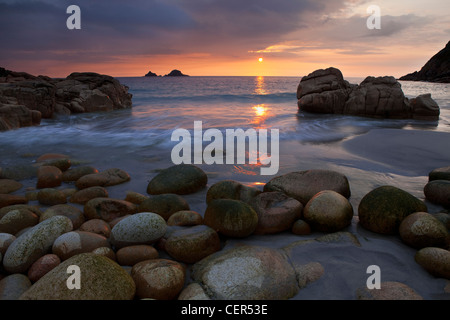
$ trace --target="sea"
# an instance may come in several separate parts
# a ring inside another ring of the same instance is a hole
[[[41,125],[0,133],[0,167],[6,168],[33,163],[38,156],[45,153],[58,153],[70,155],[75,164],[90,164],[101,170],[114,167],[123,169],[131,174],[131,182],[123,187],[113,188],[111,196],[123,198],[126,191],[130,190],[145,194],[148,181],[162,169],[173,165],[172,150],[180,142],[172,141],[172,133],[178,129],[185,129],[193,133],[194,123],[201,121],[203,130],[215,128],[224,133],[229,129],[279,130],[279,170],[273,175],[261,175],[261,164],[198,164],[208,175],[210,185],[218,181],[229,179],[262,189],[265,183],[275,176],[294,171],[313,169],[329,169],[343,173],[349,178],[352,194],[351,201],[356,209],[360,199],[373,188],[382,185],[395,185],[423,199],[423,188],[427,181],[429,171],[437,167],[450,166],[450,160],[447,156],[450,148],[450,84],[402,81],[401,85],[406,96],[410,98],[429,92],[441,108],[440,120],[435,121],[374,119],[342,115],[309,114],[298,109],[296,92],[301,77],[192,77],[131,77],[117,78],[121,83],[129,87],[129,91],[133,96],[133,108],[105,113],[87,113],[42,120]],[[204,192],[191,198],[194,209],[201,212],[205,209]],[[352,83],[360,83],[364,78],[347,78]],[[30,189],[34,185],[30,179]]]

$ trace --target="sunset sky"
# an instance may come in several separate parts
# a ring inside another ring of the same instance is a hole
[[[446,0],[346,0],[138,0],[130,1],[116,0],[26,1],[0,0],[0,66],[12,70],[63,78],[75,71],[90,71],[117,76],[142,76],[149,71],[162,75],[176,69],[193,76],[303,76],[319,68],[338,67],[347,77],[356,77],[392,75],[398,77],[419,69],[450,40],[450,1]],[[71,3],[81,7],[81,30],[68,30],[66,26],[68,15],[65,10]],[[381,7],[381,30],[369,30],[366,25],[369,4]]]

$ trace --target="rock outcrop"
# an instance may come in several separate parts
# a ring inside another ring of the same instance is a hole
[[[93,73],[74,73],[63,79],[54,79],[44,76],[34,76],[27,73],[10,71],[0,67],[0,131],[41,124],[41,119],[51,118],[58,114],[69,115],[75,113],[110,111],[117,109],[132,108],[132,96],[128,91],[128,87],[123,85],[116,79],[110,76]]]
[[[435,55],[424,65],[420,71],[416,71],[412,73],[405,75],[398,80],[413,81],[422,81],[444,83],[450,83],[450,40],[444,49],[443,49]]]
[[[343,114],[367,117],[398,119],[412,119],[435,120],[439,118],[440,110],[436,102],[432,99],[430,94],[425,94],[410,100],[406,98],[401,88],[401,84],[393,77],[388,76],[382,77],[368,77],[359,85],[351,84],[343,78],[341,71],[335,68],[328,68],[315,71],[302,79],[297,89],[298,106],[300,110],[315,113],[338,114]]]
[[[158,75],[157,74],[150,71],[144,76],[147,77],[158,77]]]
[[[169,74],[165,75],[165,77],[184,77],[189,76],[184,74],[180,71],[175,69],[176,70],[172,70]]]

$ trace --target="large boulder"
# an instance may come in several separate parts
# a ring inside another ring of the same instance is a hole
[[[147,189],[147,193],[154,195],[170,193],[182,195],[194,193],[205,187],[208,180],[206,173],[200,168],[194,165],[180,164],[181,165],[176,165],[163,170],[156,175],[149,183]]]
[[[432,99],[430,94],[421,95],[414,99],[410,100],[406,98],[401,88],[401,85],[393,76],[375,77],[368,76],[360,85],[353,85],[344,80],[341,72],[335,68],[329,68],[315,71],[307,76],[302,78],[298,87],[297,92],[298,106],[300,110],[313,113],[344,114],[367,117],[405,119],[416,118],[414,119],[438,120],[440,112],[439,107],[436,102]]]
[[[367,229],[374,232],[384,234],[398,234],[401,222],[409,215],[416,212],[428,212],[427,207],[424,202],[405,191],[392,186],[381,186],[371,191],[362,198],[359,205],[358,210],[359,221],[362,226]]]
[[[20,300],[130,300],[134,298],[136,286],[130,275],[121,267],[117,263],[106,257],[91,253],[83,253],[74,256],[60,264],[42,277],[25,292],[20,296]],[[77,266],[80,271],[80,284],[79,289],[70,289],[68,283],[75,274],[68,273],[69,266]]]
[[[8,247],[3,260],[3,265],[6,271],[12,273],[21,273],[27,271],[32,264],[51,249],[54,241],[61,235],[72,230],[73,227],[70,219],[64,216],[56,216],[39,223],[21,235]]]
[[[290,264],[285,254],[280,250],[262,247],[242,245],[225,251],[220,251],[196,263],[193,267],[191,274],[192,279],[207,289],[210,298],[220,300],[283,300],[291,298],[298,292],[299,288],[294,267]]]
[[[311,170],[288,173],[271,179],[264,187],[264,192],[273,191],[279,191],[299,201],[305,206],[309,200],[320,191],[331,190],[339,193],[348,199],[351,194],[349,183],[347,177],[340,173],[333,171],[316,169],[318,170]]]

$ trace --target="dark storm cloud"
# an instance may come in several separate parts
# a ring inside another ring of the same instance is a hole
[[[326,1],[300,0],[168,0],[146,0],[124,1],[120,0],[98,1],[87,0],[69,1],[52,1],[48,0],[32,1],[24,1],[0,0],[0,42],[3,48],[0,54],[0,59],[29,55],[42,56],[51,59],[67,54],[76,56],[75,52],[85,55],[91,52],[97,55],[101,53],[113,55],[130,55],[202,52],[221,52],[225,54],[235,54],[252,49],[259,49],[279,40],[282,35],[300,28],[302,22],[301,15],[306,12],[319,12],[329,7]],[[66,29],[66,8],[71,4],[76,4],[81,7],[82,29],[74,31]],[[333,1],[335,5],[344,1]]]

